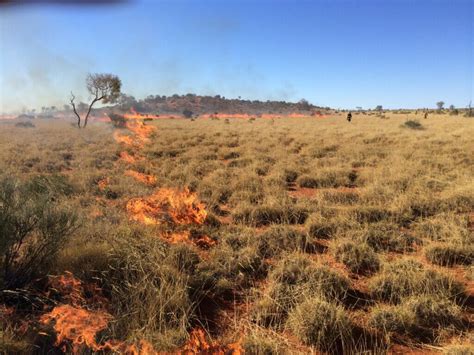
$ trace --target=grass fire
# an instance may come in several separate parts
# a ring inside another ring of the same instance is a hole
[[[401,2],[387,1],[200,1],[10,1],[0,2],[0,354],[252,355],[295,354],[419,354],[474,355],[474,116],[472,109],[472,4],[466,0]]]

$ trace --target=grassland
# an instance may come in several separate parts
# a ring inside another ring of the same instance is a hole
[[[405,352],[415,348],[427,353],[472,354],[474,278],[474,119],[433,113],[425,120],[422,115],[385,113],[384,119],[373,115],[355,114],[350,124],[341,113],[322,117],[241,120],[197,119],[164,119],[145,123],[157,129],[139,144],[124,145],[113,140],[114,131],[126,136],[127,130],[116,130],[107,123],[97,123],[81,131],[64,122],[38,122],[34,128],[0,124],[0,169],[3,178],[12,176],[20,184],[35,180],[51,194],[56,205],[77,215],[77,226],[52,260],[39,268],[35,281],[47,275],[61,275],[68,271],[84,284],[97,284],[102,291],[101,301],[115,320],[99,333],[103,339],[119,339],[132,343],[145,339],[158,351],[179,351],[189,340],[191,330],[202,329],[208,342],[222,345],[233,344],[251,354],[328,352],[333,353],[368,353]],[[189,222],[144,223],[130,215],[129,202],[152,196],[159,188],[193,193],[206,213],[202,221],[196,218]],[[1,322],[0,353],[53,348],[54,332],[37,321],[39,310],[31,306],[11,310],[16,301],[2,300],[13,315]],[[32,281],[22,289],[35,290],[45,286]],[[136,173],[154,177],[140,183]],[[410,120],[418,120],[422,127],[404,124]]]

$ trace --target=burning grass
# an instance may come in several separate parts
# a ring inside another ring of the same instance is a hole
[[[126,208],[130,215],[130,219],[149,225],[156,225],[165,223],[184,224],[203,224],[207,216],[207,212],[203,203],[199,201],[196,194],[191,192],[186,188],[182,190],[167,188],[161,188],[151,195],[143,198],[139,198],[131,199],[127,204]]]
[[[125,175],[129,176],[142,183],[152,186],[156,185],[157,180],[155,176],[138,172],[139,171],[131,170],[125,170]]]

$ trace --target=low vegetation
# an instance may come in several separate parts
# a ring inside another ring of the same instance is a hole
[[[0,328],[0,353],[52,352],[125,352],[125,344],[167,352],[215,350],[230,353],[234,349],[259,354],[326,352],[344,354],[439,349],[447,354],[468,354],[472,336],[472,312],[474,196],[472,142],[474,122],[460,115],[434,114],[414,125],[423,113],[384,111],[384,121],[369,113],[355,116],[349,125],[343,113],[320,117],[266,119],[255,115],[253,120],[233,118],[149,119],[142,125],[131,125],[123,116],[111,117],[114,123],[90,122],[85,131],[62,121],[35,120],[30,129],[0,121]],[[58,343],[58,318],[53,318],[55,308],[75,310],[66,321],[94,319],[94,325],[103,325],[89,344],[75,344],[70,334]],[[141,103],[151,110],[170,101],[160,97]],[[196,112],[196,107],[181,107]]]

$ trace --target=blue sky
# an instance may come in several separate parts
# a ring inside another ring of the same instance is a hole
[[[474,51],[473,39],[474,7],[472,0],[412,0],[347,1],[251,0],[194,0],[120,2],[113,5],[87,6],[47,4],[0,6],[0,111],[65,104],[72,89],[80,99],[87,100],[84,82],[87,72],[111,72],[122,77],[124,92],[140,98],[150,94],[170,95],[191,93],[266,100],[270,99],[296,101],[305,98],[316,105],[350,108],[358,107],[371,108],[379,104],[387,108],[408,107],[434,107],[438,100],[464,108],[472,98],[473,89]]]

